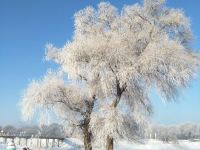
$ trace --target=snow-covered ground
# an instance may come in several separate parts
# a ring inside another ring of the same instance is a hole
[[[119,142],[116,146],[115,149],[118,150],[200,150],[200,142],[191,142],[186,140],[184,141],[178,141],[178,143],[163,143],[162,141],[150,140],[146,142],[145,143],[145,144],[132,143],[124,141]]]
[[[116,144],[115,146],[115,150],[200,150],[200,141],[198,142],[191,142],[186,140],[178,141],[178,143],[164,143],[161,141],[153,140],[149,140],[145,142],[144,143],[146,144],[132,143],[126,141],[122,141]],[[70,139],[66,139],[62,145],[61,148],[49,148],[48,150],[83,150],[82,145],[82,144],[79,140],[72,138],[68,138]],[[4,150],[6,149],[6,145],[0,144],[0,150]],[[22,150],[22,148],[18,147],[17,150]],[[39,149],[42,150],[46,150],[48,149]],[[34,150],[36,150],[35,147]],[[97,148],[96,150],[98,150]]]

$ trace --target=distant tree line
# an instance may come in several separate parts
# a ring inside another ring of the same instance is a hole
[[[153,125],[149,131],[148,130],[147,138],[155,138],[164,141],[168,142],[168,141],[185,140],[191,140],[200,139],[200,124],[186,123],[182,124],[170,125]]]
[[[48,125],[35,126],[30,126],[16,127],[11,125],[7,125],[3,127],[1,125],[0,128],[0,134],[7,135],[25,136],[42,137],[52,137],[59,138],[66,137],[67,135],[64,131],[63,126],[55,123]]]
[[[152,125],[151,128],[147,129],[145,133],[142,133],[142,138],[153,139],[157,139],[166,142],[181,140],[195,140],[200,139],[200,124],[188,123],[183,123],[185,124],[165,125]],[[21,135],[25,136],[44,137],[52,137],[59,138],[68,137],[70,136],[77,137],[78,133],[74,132],[72,128],[69,128],[69,130],[67,133],[63,126],[59,124],[54,123],[49,125],[35,126],[30,126],[16,127],[11,125],[1,126],[0,127],[0,134],[9,135]]]

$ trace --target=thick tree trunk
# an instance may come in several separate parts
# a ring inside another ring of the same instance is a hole
[[[85,150],[92,150],[92,143],[91,138],[92,140],[92,134],[89,128],[90,121],[91,117],[91,115],[93,108],[95,99],[95,95],[93,98],[93,101],[92,102],[86,101],[86,113],[84,117],[82,129],[84,138],[84,144]]]
[[[106,150],[113,150],[114,146],[113,139],[112,137],[107,136],[106,143]]]
[[[115,109],[119,103],[121,99],[122,94],[125,90],[126,88],[126,84],[125,84],[121,87],[120,88],[120,83],[118,79],[117,78],[116,76],[116,83],[117,95],[115,99],[114,98],[112,105],[111,103],[111,107],[113,107]],[[109,150],[113,150],[114,148],[114,142],[113,137],[107,136],[106,143],[106,148],[104,149]]]
[[[89,124],[85,126],[83,130],[84,138],[84,144],[85,150],[92,150],[91,136],[92,135],[90,131],[89,130]]]

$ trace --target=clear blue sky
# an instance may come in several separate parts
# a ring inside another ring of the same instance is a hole
[[[83,8],[88,5],[96,6],[101,1],[93,0],[17,0],[0,0],[0,125],[13,124],[22,124],[21,120],[20,111],[17,105],[19,101],[23,91],[31,79],[38,79],[42,77],[48,68],[56,66],[52,63],[44,61],[44,45],[49,42],[54,43],[57,47],[63,46],[64,43],[71,38],[73,29],[73,14],[78,10]],[[153,120],[159,123],[168,124],[186,122],[196,122],[200,123],[200,76],[194,81],[192,82],[190,87],[182,92],[177,103],[168,103],[164,104],[155,94],[152,94],[153,104],[155,106],[154,111]],[[200,49],[200,1],[198,0],[168,0],[167,5],[171,7],[182,8],[191,19],[192,27],[195,37],[193,48]],[[140,2],[140,0],[110,0],[111,3],[120,8],[125,4],[132,4],[136,2]]]

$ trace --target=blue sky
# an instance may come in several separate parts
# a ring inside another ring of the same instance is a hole
[[[57,67],[53,63],[44,61],[44,45],[47,43],[53,43],[58,47],[63,46],[64,43],[72,37],[73,27],[73,14],[80,9],[84,8],[86,6],[91,5],[95,6],[101,1],[95,0],[36,0],[0,0],[0,103],[0,125],[13,124],[19,125],[24,123],[21,121],[20,110],[17,104],[18,104],[23,91],[31,80],[41,78],[49,67]],[[164,104],[158,97],[156,94],[152,94],[153,104],[155,106],[154,110],[154,114],[152,119],[156,122],[164,124],[170,124],[186,122],[195,122],[200,123],[200,76],[195,81],[191,82],[190,87],[181,92],[178,102],[168,103]],[[188,1],[184,0],[168,0],[167,5],[171,7],[181,8],[185,11],[186,15],[190,17],[193,31],[195,36],[193,47],[195,49],[200,49],[200,12],[199,8],[200,4],[200,0],[192,0]],[[142,2],[139,0],[110,0],[111,3],[120,9],[125,4],[132,4],[136,2]]]

